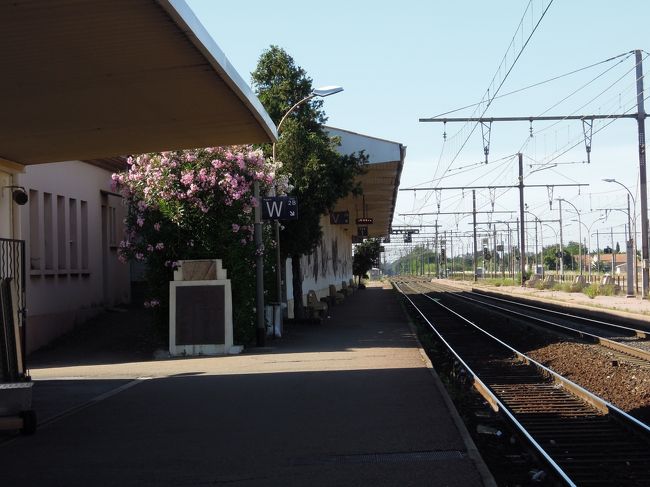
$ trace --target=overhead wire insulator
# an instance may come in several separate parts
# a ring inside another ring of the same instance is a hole
[[[585,143],[586,152],[587,156],[587,163],[590,163],[590,157],[592,141],[593,125],[593,120],[586,119],[582,119],[583,131]]]
[[[491,132],[491,127],[492,123],[491,121],[487,123],[481,121],[481,130],[483,142],[485,159],[485,164],[488,164],[488,157],[490,148]]]

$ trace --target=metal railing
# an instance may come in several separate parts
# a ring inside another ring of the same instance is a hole
[[[13,382],[24,378],[26,373],[25,357],[26,347],[26,303],[25,290],[26,278],[25,255],[25,241],[0,238],[0,382]]]

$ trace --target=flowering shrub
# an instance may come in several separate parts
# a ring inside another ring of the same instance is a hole
[[[253,196],[253,181],[260,181],[261,194],[265,194],[275,184],[280,195],[289,190],[286,176],[275,176],[281,165],[266,160],[261,151],[257,151],[248,146],[209,148],[146,154],[128,158],[128,170],[112,175],[114,189],[123,195],[129,206],[128,215],[125,221],[125,235],[119,246],[120,260],[144,262],[150,292],[144,306],[153,309],[161,332],[166,334],[168,319],[168,284],[178,259],[220,258],[232,281],[235,339],[239,342],[246,342],[254,336],[254,287],[255,249],[253,241],[254,225],[254,209],[258,202]]]

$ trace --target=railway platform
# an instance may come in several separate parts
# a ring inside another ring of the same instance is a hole
[[[294,486],[416,486],[423,485],[470,486],[495,485],[419,344],[393,290],[380,285],[357,291],[332,310],[321,325],[289,325],[284,338],[270,341],[265,348],[249,350],[238,356],[135,361],[75,361],[32,365],[35,382],[34,400],[41,422],[34,437],[0,437],[0,466],[4,485],[64,485],[68,486],[133,485],[177,486],[182,485]]]

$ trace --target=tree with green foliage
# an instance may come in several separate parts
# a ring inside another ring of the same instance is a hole
[[[367,273],[374,266],[378,265],[379,261],[381,244],[379,239],[374,239],[366,239],[363,243],[359,244],[355,247],[353,259],[353,275],[358,277],[359,284],[361,284],[361,278],[367,278]]]
[[[281,173],[288,175],[293,188],[290,195],[297,197],[299,208],[299,220],[285,222],[280,236],[282,260],[291,257],[294,306],[294,315],[300,319],[304,314],[302,298],[302,273],[300,267],[300,256],[312,253],[323,237],[319,218],[334,208],[336,201],[351,193],[360,194],[360,189],[355,181],[357,175],[362,173],[367,157],[363,154],[340,155],[337,150],[337,141],[329,137],[323,126],[326,120],[321,100],[312,99],[298,106],[283,123],[282,135],[276,145],[276,159],[281,162]],[[287,52],[275,45],[263,52],[252,75],[252,85],[262,104],[277,125],[293,105],[312,93],[312,80]],[[270,145],[264,150],[270,154]]]
[[[585,255],[587,254],[587,247],[575,241],[570,241],[564,246],[564,250],[569,257],[569,262],[568,264],[573,271],[579,267],[579,260],[580,254]],[[565,268],[567,265],[565,262]]]
[[[552,270],[559,270],[559,245],[552,245],[543,248],[542,253],[542,258],[543,264],[547,269]],[[563,255],[563,266],[566,270],[572,266],[572,256],[564,247],[562,257]],[[577,243],[576,245],[576,251],[577,249]]]

